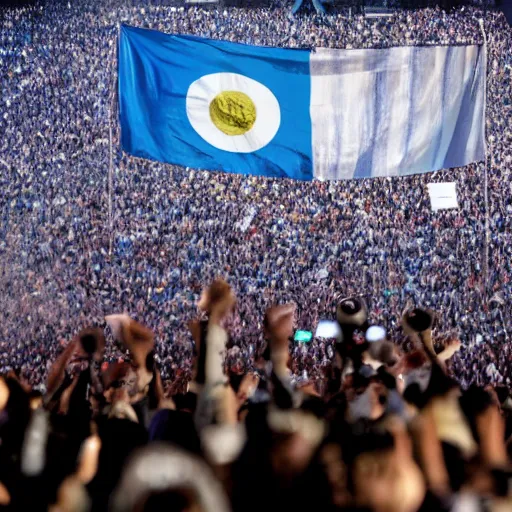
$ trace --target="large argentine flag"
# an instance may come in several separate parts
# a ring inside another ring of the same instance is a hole
[[[464,165],[484,158],[484,109],[485,49],[479,46],[402,47],[380,50],[347,50],[319,49],[315,52],[252,46],[188,36],[167,35],[159,32],[122,26],[119,53],[119,89],[122,148],[132,155],[195,168],[307,180],[315,178],[331,180],[411,174]]]

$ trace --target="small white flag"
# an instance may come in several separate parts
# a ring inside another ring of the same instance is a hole
[[[252,222],[257,212],[256,208],[252,206],[251,206],[246,215],[241,221],[236,223],[236,227],[242,231],[243,232],[247,231],[247,230]]]
[[[341,329],[339,325],[336,321],[326,320],[321,320],[318,325],[316,330],[315,337],[322,338],[328,338],[337,339],[341,334]]]
[[[456,189],[456,182],[442,182],[440,183],[429,183],[428,187],[431,203],[432,210],[435,211],[442,209],[458,208],[458,203]]]

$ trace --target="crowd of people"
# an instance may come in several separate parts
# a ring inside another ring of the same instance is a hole
[[[464,387],[492,382],[510,385],[512,364],[508,331],[512,328],[508,305],[511,294],[510,240],[511,96],[512,31],[501,13],[467,6],[447,13],[437,8],[395,11],[391,18],[368,19],[345,10],[322,17],[306,9],[291,17],[289,2],[252,9],[166,6],[145,3],[53,2],[49,5],[2,10],[0,28],[0,73],[3,81],[0,102],[0,178],[2,186],[0,236],[2,298],[0,312],[0,369],[17,369],[35,385],[44,386],[48,367],[66,341],[84,325],[103,325],[104,315],[123,310],[153,328],[157,338],[157,356],[164,380],[182,388],[190,378],[192,342],[185,323],[195,314],[199,289],[218,275],[224,275],[242,297],[231,325],[234,344],[226,356],[232,365],[249,370],[262,343],[259,317],[269,304],[292,300],[298,304],[298,327],[314,332],[319,320],[333,318],[337,297],[360,293],[368,300],[372,321],[383,324],[398,345],[403,342],[398,323],[402,311],[413,304],[438,309],[437,331],[440,336],[459,336],[463,347],[450,366]],[[403,178],[307,183],[207,172],[131,158],[120,150],[115,98],[117,33],[120,23],[260,45],[295,47],[381,48],[399,45],[484,44],[479,19],[483,19],[488,53],[487,116],[488,160],[461,168]],[[294,347],[299,373],[313,380],[328,357],[326,342],[316,339],[310,345]],[[426,185],[433,181],[456,181],[459,209],[431,212]],[[109,361],[121,357],[116,348],[106,350]]]
[[[232,319],[240,299],[226,281],[218,278],[202,291],[198,304],[200,314],[187,324],[194,343],[191,382],[183,392],[165,389],[156,356],[155,333],[126,314],[106,315],[106,329],[86,327],[67,343],[49,370],[44,393],[36,391],[21,373],[12,370],[0,377],[0,508],[7,510],[48,510],[56,512],[117,511],[229,512],[257,510],[414,512],[505,511],[512,507],[512,395],[506,385],[471,386],[465,390],[449,375],[448,366],[462,344],[455,338],[442,340],[433,335],[434,311],[417,308],[406,309],[400,323],[410,345],[406,351],[388,339],[385,328],[371,324],[366,300],[356,296],[338,300],[335,316],[339,332],[317,380],[296,380],[297,362],[292,351],[298,304],[290,303],[268,307],[261,319],[263,346],[255,355],[251,370],[226,366],[225,353],[234,345]],[[110,342],[124,354],[122,359],[110,363],[103,358]]]
[[[316,14],[311,4],[291,15],[292,0],[251,8],[186,7],[147,1],[91,0],[80,2],[49,2],[0,10],[0,286],[4,291],[0,299],[0,510],[139,511],[373,510],[379,512],[511,510],[512,402],[511,298],[512,206],[512,30],[500,12],[465,6],[447,13],[437,7],[394,11],[392,17],[369,19],[344,8]],[[120,23],[166,31],[261,45],[288,47],[381,48],[400,45],[487,44],[486,161],[424,175],[341,182],[299,182],[201,171],[132,158],[120,150],[116,97],[116,43]],[[456,181],[459,209],[431,211],[427,183]],[[296,329],[314,332],[321,319],[334,321],[339,334],[300,343],[292,340]]]

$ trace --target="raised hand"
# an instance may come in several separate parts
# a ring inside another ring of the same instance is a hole
[[[296,308],[295,304],[291,303],[283,305],[277,306],[269,308],[266,313],[264,322],[266,335],[270,338],[270,345],[271,357],[276,374],[283,375],[287,373],[287,364],[289,359],[288,340],[293,335],[294,320],[294,316]]]
[[[289,338],[293,333],[294,316],[296,308],[295,303],[284,304],[286,305],[275,306],[268,309],[265,316],[265,326],[267,333],[272,341],[272,345],[278,345],[281,343],[287,342]]]
[[[224,279],[217,279],[204,291],[198,304],[199,308],[209,313],[210,321],[219,324],[233,309],[236,303],[236,298],[234,293],[229,284]]]

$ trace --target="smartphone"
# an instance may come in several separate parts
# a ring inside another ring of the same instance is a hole
[[[297,330],[295,333],[294,337],[294,341],[299,342],[309,343],[312,340],[313,336],[312,332],[308,331],[301,330]]]

